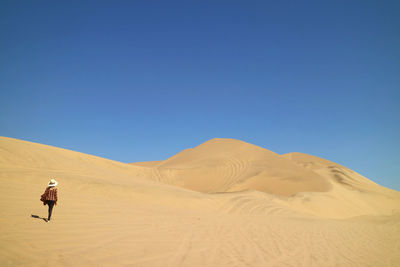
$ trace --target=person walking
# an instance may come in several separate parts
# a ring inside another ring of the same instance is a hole
[[[58,201],[57,192],[57,187],[58,183],[55,179],[51,179],[48,184],[48,186],[45,191],[44,194],[41,195],[41,200],[43,203],[43,205],[48,205],[48,216],[47,220],[45,219],[43,219],[47,222],[50,221],[54,205],[57,205],[57,199]]]

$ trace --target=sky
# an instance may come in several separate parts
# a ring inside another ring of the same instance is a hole
[[[381,185],[400,190],[400,15],[400,3],[395,1],[128,1],[14,1],[2,0],[0,4],[0,135],[69,149],[123,162],[163,160],[187,148],[194,147],[214,137],[239,139],[279,153],[302,152],[322,157],[349,167]]]

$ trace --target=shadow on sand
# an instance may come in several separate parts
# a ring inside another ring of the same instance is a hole
[[[32,218],[41,219],[45,221],[46,222],[48,222],[46,218],[41,217],[37,215],[33,215],[33,213],[31,216]]]

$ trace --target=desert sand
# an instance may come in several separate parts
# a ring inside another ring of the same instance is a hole
[[[279,154],[238,140],[228,139],[213,139],[192,149],[188,149],[166,160],[127,164],[68,150],[0,136],[0,266],[237,266],[400,266],[400,192],[379,185],[346,167],[328,160],[301,153]],[[39,200],[50,178],[55,178],[59,183],[59,201],[53,212],[52,221],[47,223],[42,218],[47,216],[47,208]]]

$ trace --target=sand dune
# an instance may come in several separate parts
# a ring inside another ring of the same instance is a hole
[[[292,153],[280,155],[266,149],[239,140],[215,138],[192,149],[188,149],[164,161],[160,161],[155,165],[147,165],[153,174],[145,178],[200,192],[211,193],[236,192],[250,190],[255,190],[279,196],[286,196],[288,201],[297,208],[315,215],[333,218],[342,218],[366,214],[383,215],[391,215],[399,210],[399,192],[380,186],[359,174],[339,164],[314,156],[302,153]],[[133,163],[133,165],[147,166],[142,163],[138,164]],[[312,198],[319,201],[308,201]]]
[[[308,191],[317,192],[329,190],[330,185],[326,179],[311,171],[305,168],[300,167],[292,161],[282,157],[271,151],[241,141],[230,139],[213,139],[193,149],[188,149],[154,166],[153,171],[153,179],[159,181],[197,191],[210,193],[221,192],[230,192],[248,190],[255,190],[282,195],[291,195],[298,192]]]
[[[348,168],[321,158],[300,153],[282,155],[241,141],[229,139],[213,139],[193,149],[186,150],[164,161],[127,164],[67,150],[0,136],[0,266],[251,266],[400,266],[400,192],[380,186]],[[46,224],[41,218],[47,214],[39,199],[48,181],[53,176],[59,181],[59,203],[55,208],[52,222]]]

